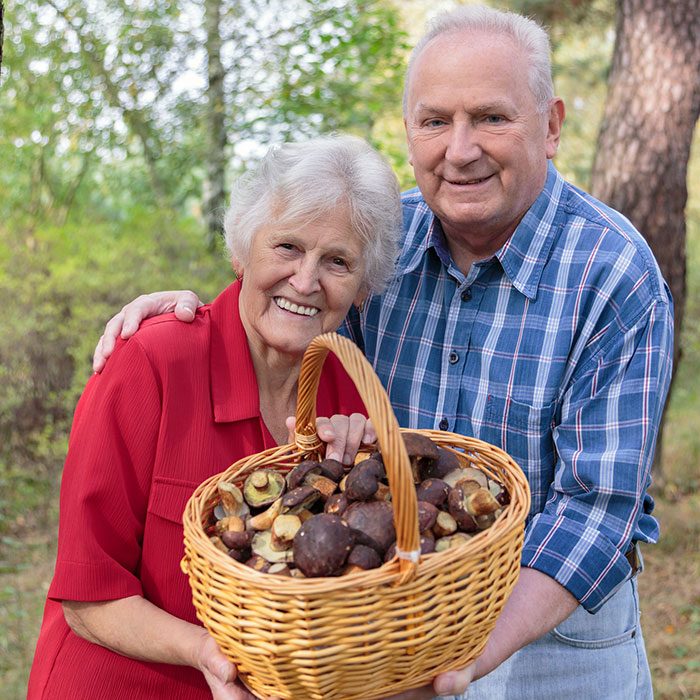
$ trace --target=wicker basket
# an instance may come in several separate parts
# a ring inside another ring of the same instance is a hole
[[[251,471],[264,466],[286,472],[305,458],[318,458],[321,444],[315,432],[315,401],[321,368],[329,349],[338,356],[360,392],[375,427],[387,470],[394,508],[398,550],[409,553],[419,549],[416,496],[407,455],[390,403],[374,371],[355,345],[334,333],[316,337],[304,356],[298,390],[296,443],[270,449],[238,461],[226,470],[202,483],[190,498],[184,514],[185,553],[182,570],[189,575],[197,615],[225,653],[237,665],[241,678],[257,696],[289,699],[366,700],[383,697],[430,682],[438,673],[467,665],[479,655],[518,576],[524,526],[530,500],[528,484],[520,468],[501,450],[482,441],[446,432],[419,430],[443,447],[452,448],[463,463],[470,463],[507,487],[512,500],[492,526],[459,547],[419,557],[396,558],[381,568],[335,578],[301,579],[263,574],[236,562],[212,545],[204,529],[217,499],[217,485],[222,479],[240,484]]]

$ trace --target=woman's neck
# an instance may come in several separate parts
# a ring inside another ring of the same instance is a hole
[[[259,349],[249,342],[249,346],[257,380],[261,415],[268,429],[278,444],[285,444],[288,440],[288,433],[285,423],[287,417],[296,413],[297,386],[300,368],[300,359],[279,353],[269,348]]]

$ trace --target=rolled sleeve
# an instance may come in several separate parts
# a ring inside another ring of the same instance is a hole
[[[159,387],[149,362],[137,341],[132,340],[119,347],[103,372],[90,379],[76,409],[61,486],[57,563],[49,594],[51,599],[89,601],[106,600],[142,594],[142,590],[138,575],[141,557],[141,545],[159,423],[161,401]]]
[[[624,554],[634,541],[656,542],[659,528],[651,513],[653,502],[647,493],[657,434],[671,377],[673,337],[673,319],[670,304],[658,300],[626,327],[610,327],[600,347],[572,384],[562,405],[561,419],[552,433],[558,454],[556,471],[544,511],[536,516],[528,526],[521,564],[545,572],[570,591],[589,612],[595,612],[633,573]]]

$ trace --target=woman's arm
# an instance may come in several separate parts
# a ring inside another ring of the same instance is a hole
[[[63,609],[66,622],[78,636],[128,657],[150,662],[192,666],[202,672],[211,690],[214,700],[254,700],[254,696],[236,681],[237,674],[235,666],[221,652],[213,639],[205,629],[171,615],[138,595],[120,599],[94,602],[63,601]]]

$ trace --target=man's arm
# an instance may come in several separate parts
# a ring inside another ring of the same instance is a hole
[[[183,290],[151,293],[139,296],[125,306],[109,320],[96,346],[93,357],[93,370],[100,373],[113,351],[118,337],[125,339],[130,337],[137,331],[140,324],[144,319],[157,315],[174,311],[177,318],[185,322],[191,322],[194,318],[196,310],[202,303],[194,292]]]

